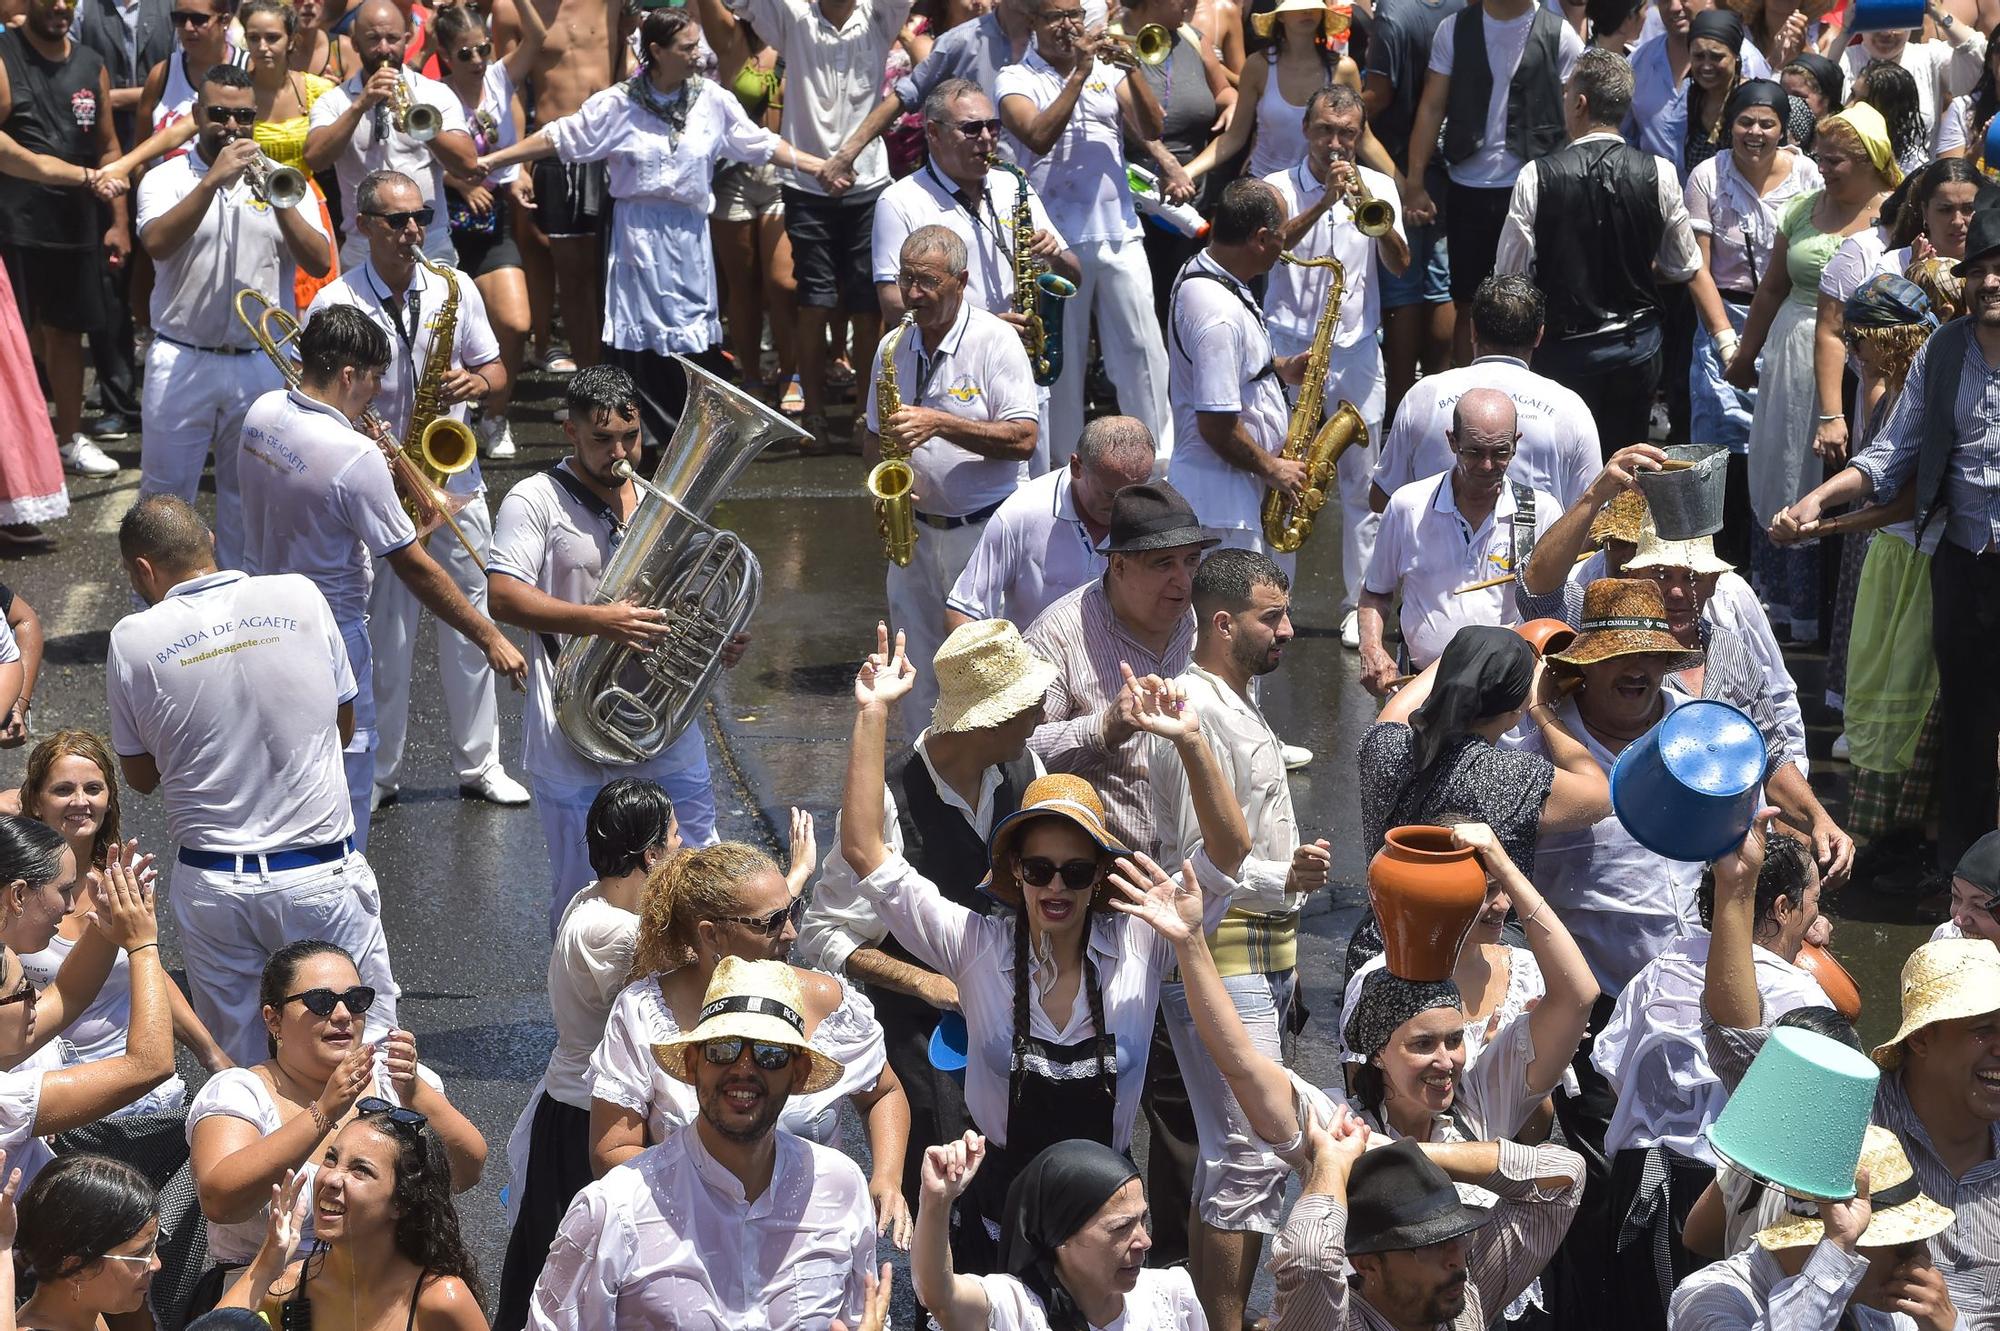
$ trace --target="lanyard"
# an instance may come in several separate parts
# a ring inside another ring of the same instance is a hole
[[[410,284],[403,298],[398,298],[378,283],[377,276],[370,267],[368,274],[371,290],[389,317],[414,369],[414,338],[420,326],[419,288],[421,279],[419,273],[413,271]],[[403,317],[406,302],[409,315],[409,324],[406,329]]]

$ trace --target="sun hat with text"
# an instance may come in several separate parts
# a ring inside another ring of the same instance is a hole
[[[707,987],[696,1026],[676,1039],[652,1045],[654,1060],[669,1077],[692,1084],[686,1065],[685,1052],[713,1040],[734,1038],[789,1047],[809,1060],[810,1068],[802,1093],[821,1091],[838,1082],[844,1066],[812,1046],[804,1034],[804,989],[794,968],[785,962],[725,957],[718,963]]]
[[[2000,1011],[2000,950],[1984,939],[1947,939],[1925,943],[1912,954],[1901,969],[1900,986],[1902,1021],[1894,1037],[1873,1049],[1872,1058],[1883,1068],[1892,1070],[1900,1066],[1904,1042],[1921,1028],[1939,1022],[1981,1016]]]
[[[1671,634],[1660,588],[1651,580],[1631,578],[1599,578],[1586,587],[1578,635],[1562,652],[1548,655],[1546,661],[1579,667],[1626,655],[1666,655],[1673,658],[1667,669],[1678,670],[1701,664],[1702,654],[1685,648]]]
[[[1016,626],[1006,619],[993,619],[961,624],[945,640],[933,659],[938,695],[930,728],[937,733],[959,733],[1002,725],[1041,703],[1059,672],[1056,667],[1035,655],[1027,646]]]

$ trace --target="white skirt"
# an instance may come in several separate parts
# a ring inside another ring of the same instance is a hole
[[[657,199],[616,199],[608,253],[603,342],[621,350],[695,355],[722,341],[716,281],[706,212]]]
[[[1811,448],[1818,402],[1813,360],[1817,308],[1787,299],[1774,319],[1763,349],[1762,368],[1748,444],[1748,477],[1751,502],[1760,525],[1769,526],[1778,512],[1821,483],[1822,470]]]

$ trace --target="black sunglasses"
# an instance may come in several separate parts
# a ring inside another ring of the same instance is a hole
[[[202,29],[220,16],[193,11],[174,10],[170,12],[171,23],[175,26],[190,26]]]
[[[17,991],[0,998],[0,1008],[23,1002],[27,1003],[30,1011],[34,1011],[39,993],[25,972],[22,977],[20,987]]]
[[[210,123],[219,124],[233,123],[241,125],[253,125],[257,117],[256,109],[252,107],[241,107],[235,108],[216,106],[210,106],[205,109],[206,118]]]
[[[1032,886],[1047,887],[1059,872],[1064,886],[1068,890],[1076,891],[1091,887],[1099,877],[1099,866],[1096,860],[1077,859],[1064,862],[1060,866],[1046,857],[1026,857],[1019,860],[1018,864],[1021,877]]]
[[[773,936],[780,932],[787,918],[796,929],[800,925],[811,895],[809,891],[803,891],[786,906],[761,917],[725,916],[721,918],[766,936]]]
[[[701,1047],[705,1060],[711,1064],[723,1067],[732,1066],[740,1059],[747,1043],[756,1067],[766,1071],[779,1071],[789,1066],[797,1052],[789,1046],[758,1041],[748,1041],[741,1037],[729,1037],[705,1041]]]
[[[981,133],[990,133],[996,136],[1001,132],[1001,121],[996,118],[957,121],[953,126],[965,137],[969,139],[978,137]]]
[[[412,210],[392,212],[372,212],[364,214],[382,221],[392,230],[400,231],[413,220],[423,227],[427,227],[432,223],[435,213],[434,207],[426,206]]]
[[[301,1002],[310,1013],[323,1018],[330,1017],[337,1006],[344,1005],[352,1016],[360,1016],[368,1011],[376,999],[376,991],[373,987],[356,985],[341,992],[326,987],[316,988],[286,996],[282,1003]]]
[[[420,1112],[378,1097],[364,1097],[356,1102],[357,1113],[364,1116],[377,1115],[385,1117],[393,1125],[414,1130],[419,1134],[428,1124],[428,1116]]]
[[[457,49],[456,58],[461,61],[469,61],[474,58],[487,59],[492,55],[493,45],[490,41],[473,46]]]

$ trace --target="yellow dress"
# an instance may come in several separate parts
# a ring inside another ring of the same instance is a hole
[[[311,106],[327,91],[336,86],[334,82],[313,74],[295,72],[290,76],[299,81],[299,92],[307,112],[281,121],[259,120],[254,127],[255,140],[265,155],[278,163],[304,172],[310,182],[313,174],[306,165],[304,155]],[[295,273],[295,292],[298,311],[305,311],[314,295],[338,275],[338,242],[333,242],[333,266],[324,278],[314,278],[302,272]],[[323,194],[314,181],[311,190],[326,234],[333,238],[333,227]]]

